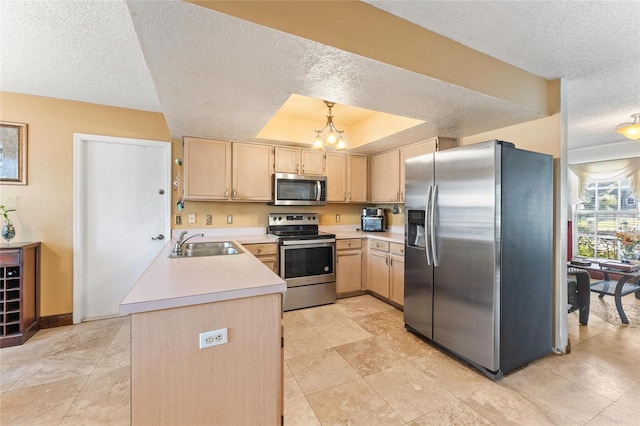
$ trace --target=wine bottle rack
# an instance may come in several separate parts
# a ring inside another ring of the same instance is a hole
[[[38,330],[39,280],[40,243],[31,243],[18,245],[4,246],[0,248],[0,347],[4,347],[22,344]]]

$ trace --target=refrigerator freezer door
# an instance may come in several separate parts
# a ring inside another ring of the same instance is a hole
[[[433,292],[433,267],[427,261],[429,246],[429,230],[426,221],[428,217],[429,188],[433,186],[433,153],[405,160],[405,237],[405,265],[404,312],[405,324],[426,337],[432,338]]]
[[[499,308],[499,239],[497,223],[500,219],[497,206],[500,170],[499,146],[494,141],[448,151],[435,152],[435,182],[438,188],[435,207],[435,241],[438,263],[434,270],[434,284],[433,340],[459,355],[491,371],[499,370],[499,335],[498,330]]]

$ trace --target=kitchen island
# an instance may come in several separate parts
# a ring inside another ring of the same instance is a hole
[[[121,314],[131,314],[131,408],[133,425],[206,424],[232,424],[237,425],[280,424],[282,413],[282,295],[286,290],[286,283],[245,249],[242,254],[185,258],[169,258],[175,240],[168,243],[121,303]],[[228,342],[200,350],[200,333],[226,329]],[[205,237],[196,241],[219,241],[223,238]],[[238,245],[242,239],[232,238]]]

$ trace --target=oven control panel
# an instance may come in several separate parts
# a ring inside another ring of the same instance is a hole
[[[318,225],[318,213],[269,213],[269,226],[280,225]]]

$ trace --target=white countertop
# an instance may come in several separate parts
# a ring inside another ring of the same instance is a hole
[[[172,239],[163,249],[121,303],[120,310],[122,314],[138,313],[156,310],[180,307],[275,293],[285,293],[286,283],[250,253],[246,252],[241,254],[184,258],[168,258],[176,239]],[[214,241],[233,241],[241,246],[243,244],[276,242],[275,238],[269,235],[257,235],[235,236],[231,238],[222,236],[212,236],[197,238],[197,242]]]
[[[336,235],[336,239],[348,239],[352,238],[371,239],[375,239],[403,244],[404,240],[403,227],[393,227],[385,232],[366,232],[359,230],[357,225],[334,225],[332,226],[320,226],[320,230],[323,231],[332,233]]]
[[[166,309],[274,293],[285,293],[287,283],[251,254],[247,252],[242,254],[185,258],[170,258],[169,255],[177,237],[169,241],[122,302],[119,308],[122,314],[138,313],[155,310]],[[238,244],[276,243],[278,238],[264,233],[264,228],[247,229],[247,234],[221,233],[214,229],[205,230],[205,237],[197,238],[196,242],[215,241],[232,241]],[[389,232],[365,232],[358,230],[356,226],[320,226],[321,230],[336,234],[337,239],[359,238],[366,239],[375,239],[404,244],[404,235],[395,228]],[[188,229],[190,235],[204,230]],[[175,230],[173,235],[178,235],[181,230]]]

